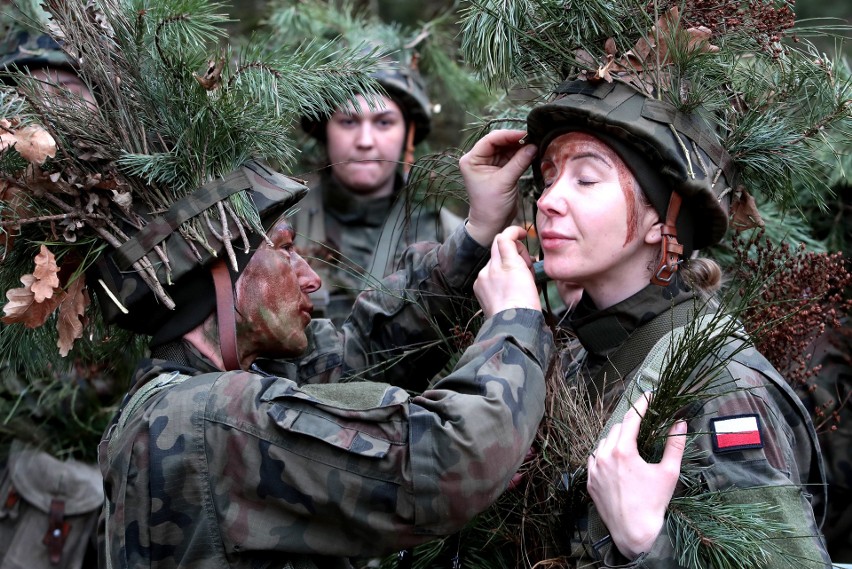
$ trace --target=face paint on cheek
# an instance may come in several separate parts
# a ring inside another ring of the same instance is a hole
[[[636,189],[635,180],[632,173],[623,161],[619,159],[615,162],[626,205],[627,217],[626,221],[627,225],[627,233],[624,244],[625,246],[636,238],[638,231],[638,213],[636,205]]]

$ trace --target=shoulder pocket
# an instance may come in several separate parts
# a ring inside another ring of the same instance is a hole
[[[407,443],[407,406],[403,404],[408,398],[404,391],[385,384],[367,382],[309,385],[298,388],[291,382],[279,382],[264,394],[263,401],[269,404],[267,415],[281,429],[317,440],[346,451],[366,457],[382,458],[387,455],[393,445],[403,445]]]

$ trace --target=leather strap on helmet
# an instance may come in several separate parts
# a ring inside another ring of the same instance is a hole
[[[670,198],[665,221],[661,231],[662,235],[661,246],[661,256],[660,261],[651,279],[651,283],[660,286],[667,286],[678,268],[679,261],[683,251],[683,246],[677,240],[676,222],[682,201],[680,194],[672,191]]]
[[[413,164],[414,158],[415,145],[414,143],[416,127],[415,123],[412,121],[408,127],[407,138],[404,151],[403,164],[403,175],[406,180]]]
[[[213,264],[211,268],[216,294],[217,318],[220,350],[225,371],[241,370],[237,350],[235,316],[234,292],[230,273],[224,259],[220,259]]]

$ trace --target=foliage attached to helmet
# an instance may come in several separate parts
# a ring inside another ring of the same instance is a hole
[[[319,117],[352,100],[357,92],[375,96],[376,58],[349,50],[333,65],[323,62],[324,43],[281,52],[253,42],[234,52],[224,45],[226,16],[215,2],[168,0],[76,2],[45,0],[50,21],[44,30],[77,64],[77,73],[94,91],[96,104],[68,90],[53,89],[22,71],[12,71],[14,88],[0,90],[0,173],[0,234],[4,251],[0,280],[5,297],[3,333],[50,329],[61,353],[68,353],[93,320],[103,317],[137,333],[153,335],[190,304],[203,313],[206,278],[199,277],[213,260],[223,258],[234,272],[263,236],[266,222],[292,207],[306,190],[303,184],[269,169],[262,161],[290,165],[296,152],[293,142],[283,135],[304,115]],[[100,311],[90,304],[90,294],[97,294]]]

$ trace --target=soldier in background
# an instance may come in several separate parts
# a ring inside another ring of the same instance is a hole
[[[42,404],[31,410],[31,421],[44,420],[48,426],[33,429],[28,440],[5,434],[2,446],[9,454],[2,457],[0,472],[0,568],[73,569],[95,566],[96,560],[95,527],[103,500],[102,480],[96,464],[77,458],[59,457],[41,446],[55,448],[57,437],[49,415],[57,411]],[[26,26],[27,18],[7,1],[0,5],[4,27],[0,41],[0,70],[20,70],[43,82],[45,90],[67,90],[94,104],[94,98],[75,70],[67,55],[52,38]],[[102,374],[104,365],[77,365],[65,374],[66,362],[61,362],[53,372],[55,381],[79,387],[73,399],[69,396],[61,412],[87,412],[89,408],[81,404],[82,400],[108,401],[112,394],[98,391],[91,379],[106,389],[112,380]],[[6,388],[14,390],[34,380],[35,369],[18,369],[4,361],[0,371]],[[6,425],[12,433],[13,413],[5,417]],[[39,397],[30,384],[29,389],[21,388],[23,394],[33,390],[32,400]],[[32,441],[40,435],[48,436],[52,441]],[[0,251],[0,263],[4,255]]]
[[[322,276],[323,287],[313,295],[316,315],[331,318],[337,325],[343,322],[359,292],[396,268],[396,263],[407,246],[420,241],[440,242],[461,222],[461,218],[446,208],[437,208],[430,204],[414,203],[404,189],[407,172],[413,162],[414,149],[430,132],[432,110],[423,79],[416,67],[416,56],[408,53],[409,63],[404,63],[398,59],[388,59],[386,66],[373,75],[388,94],[370,102],[359,96],[359,107],[338,108],[327,120],[302,119],[303,128],[323,146],[328,161],[320,174],[320,182],[312,188],[293,221],[297,234],[297,245],[312,261],[312,266]]]

